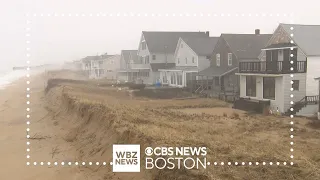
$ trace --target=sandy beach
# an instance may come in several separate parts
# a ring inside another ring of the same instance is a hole
[[[27,106],[26,78],[22,78],[11,85],[0,91],[0,141],[1,145],[0,154],[2,160],[0,164],[0,179],[21,179],[25,180],[46,179],[77,180],[132,179],[136,180],[145,179],[204,179],[260,179],[316,179],[320,178],[319,165],[319,151],[320,143],[318,139],[320,132],[319,126],[310,126],[310,121],[302,118],[295,118],[297,135],[294,140],[296,144],[294,153],[295,157],[293,166],[281,165],[248,167],[226,166],[211,167],[205,172],[198,173],[190,172],[168,171],[156,172],[143,170],[139,173],[112,173],[112,166],[108,164],[112,159],[112,144],[137,143],[143,147],[173,145],[181,146],[189,144],[206,145],[210,150],[208,156],[210,161],[240,162],[244,161],[275,162],[290,162],[289,127],[290,118],[255,115],[248,115],[243,112],[233,110],[223,102],[210,99],[168,100],[159,100],[140,97],[129,98],[127,91],[120,91],[116,88],[108,87],[103,88],[79,83],[58,81],[49,88],[45,94],[45,86],[48,78],[83,79],[80,75],[68,72],[59,72],[48,75],[39,75],[31,77],[30,105]],[[30,139],[26,138],[27,120],[30,120]],[[32,109],[27,113],[26,107]],[[26,152],[29,147],[31,152]],[[27,114],[32,115],[28,119]]]
[[[48,113],[42,105],[44,85],[45,80],[43,76],[38,76],[34,77],[30,77],[31,81],[30,87],[31,87],[30,95],[29,99],[31,103],[28,107],[30,108],[30,113],[31,117],[28,119],[26,118],[27,112],[27,98],[27,86],[26,82],[27,78],[22,78],[15,82],[11,85],[0,91],[0,116],[1,118],[0,123],[1,141],[0,155],[2,160],[0,164],[0,179],[52,179],[81,179],[77,170],[79,168],[73,167],[65,168],[62,166],[55,166],[53,164],[54,160],[50,154],[51,149],[54,145],[59,143],[53,138],[42,140],[29,140],[26,138],[27,134],[27,120],[30,120],[30,135],[31,137],[38,134],[42,136],[56,136],[54,129],[46,125],[46,123],[38,123]],[[64,158],[58,155],[53,158]],[[27,162],[31,162],[31,165],[27,166]],[[40,164],[40,162],[46,163],[42,166]],[[29,159],[27,159],[27,155],[31,155]],[[33,165],[33,162],[37,162],[37,165]],[[26,152],[29,147],[30,152]],[[46,165],[51,162],[51,166]],[[28,147],[27,142],[31,143]]]

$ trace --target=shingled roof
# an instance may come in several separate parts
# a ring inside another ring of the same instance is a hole
[[[288,35],[293,34],[293,37],[291,37],[293,40],[301,49],[307,56],[319,56],[320,54],[320,45],[319,47],[318,43],[320,40],[320,25],[309,25],[291,24],[280,24],[287,33]],[[291,27],[293,27],[292,31]]]
[[[121,54],[123,57],[126,63],[129,63],[129,60],[133,60],[135,64],[138,60],[138,54],[137,56],[138,50],[123,50],[122,49]]]
[[[190,38],[182,38],[182,39],[197,55],[202,56],[210,56],[212,53],[216,44],[218,41],[219,37],[194,37]]]
[[[115,55],[102,54],[104,55],[87,56],[86,57],[82,59],[82,61],[87,62],[93,60],[101,60],[109,58]]]
[[[149,50],[152,53],[164,53],[173,54],[175,51],[178,41],[180,37],[183,38],[202,37],[208,37],[209,35],[204,32],[175,32],[155,31],[144,31],[142,32]]]
[[[257,59],[261,52],[261,49],[265,47],[272,36],[272,34],[222,34],[221,37],[226,41],[230,48],[232,52],[236,55],[239,60],[244,59],[249,59],[247,60],[253,59]]]

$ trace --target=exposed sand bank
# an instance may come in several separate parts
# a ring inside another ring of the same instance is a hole
[[[108,164],[112,158],[112,144],[121,143],[136,143],[141,144],[142,148],[148,146],[205,146],[209,148],[208,159],[212,162],[257,162],[285,162],[290,163],[290,119],[281,117],[250,115],[228,108],[228,104],[220,101],[207,99],[171,100],[160,100],[132,97],[125,91],[119,91],[115,88],[68,82],[58,82],[49,88],[47,93],[43,92],[47,78],[59,78],[82,79],[79,75],[68,72],[58,72],[49,76],[38,76],[32,78],[30,132],[31,152],[27,153],[26,124],[26,84],[23,80],[1,92],[0,103],[1,119],[0,123],[1,141],[5,148],[0,148],[0,155],[3,160],[0,167],[0,179],[74,179],[78,180],[87,179],[164,179],[232,179],[320,179],[319,164],[320,130],[306,125],[310,121],[300,118],[296,118],[294,143],[294,166],[262,166],[264,165],[239,167],[233,166],[209,166],[205,172],[189,171],[143,171],[139,173],[112,173],[112,167]],[[26,166],[27,154],[31,156],[30,162],[58,162],[60,166],[36,165]],[[66,167],[68,162],[86,162],[86,166],[76,166]],[[100,162],[100,165],[88,165],[89,162]],[[107,162],[107,166],[100,166],[102,162]],[[61,162],[67,163],[61,167]]]

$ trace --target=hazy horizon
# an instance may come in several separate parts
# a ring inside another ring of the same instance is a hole
[[[67,2],[59,0],[53,1],[45,1],[35,0],[21,3],[17,0],[6,2],[7,8],[2,7],[0,19],[1,26],[0,37],[4,43],[0,43],[0,49],[2,53],[2,58],[0,62],[0,70],[7,70],[15,66],[27,66],[26,48],[30,48],[30,66],[51,63],[60,63],[79,59],[85,56],[107,53],[112,54],[120,54],[121,49],[137,49],[142,31],[210,31],[210,36],[218,36],[222,33],[254,33],[254,29],[260,29],[262,34],[272,33],[279,23],[314,24],[320,24],[320,13],[317,9],[317,1],[309,0],[303,1],[305,5],[309,5],[308,9],[303,9],[301,3],[295,3],[287,0],[281,1],[270,0],[266,2],[259,2],[251,0],[237,1],[219,1],[199,0],[153,1],[150,6],[150,1],[143,0],[131,1],[126,0],[108,1],[95,0],[89,1],[77,0],[71,0]],[[30,36],[26,36],[26,27],[30,27]],[[30,39],[30,44],[25,43]]]

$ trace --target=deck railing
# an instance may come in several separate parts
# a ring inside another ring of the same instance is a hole
[[[282,61],[277,61],[276,63],[263,61],[258,61],[260,62],[240,62],[239,65],[239,72],[242,73],[262,73],[277,74],[296,73],[305,73],[307,68],[306,61],[296,61],[298,62],[292,64],[290,63],[286,63],[286,64]],[[292,67],[293,69],[290,68]]]

